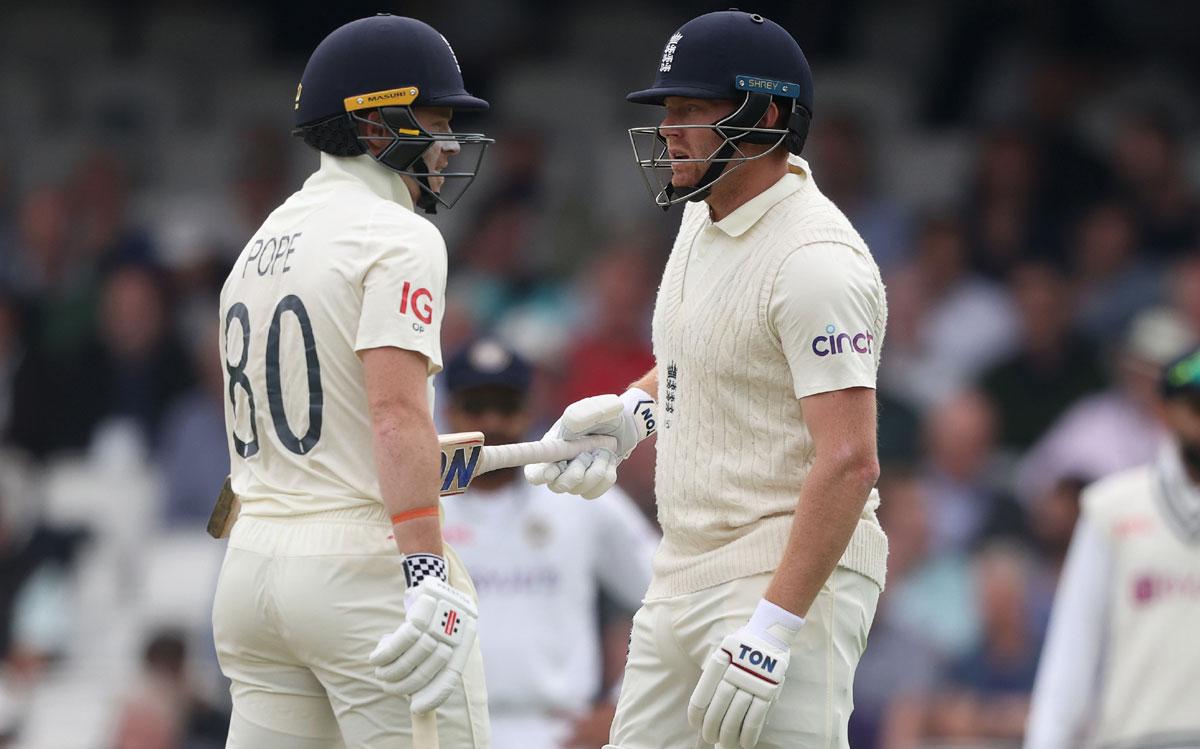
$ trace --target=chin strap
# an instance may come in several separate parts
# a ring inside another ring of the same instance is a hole
[[[418,173],[414,178],[418,182],[420,190],[415,205],[427,214],[433,215],[437,213],[438,200],[429,183],[428,168],[423,159],[419,158],[408,168],[412,171]]]

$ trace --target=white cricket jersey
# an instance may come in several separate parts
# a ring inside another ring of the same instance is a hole
[[[846,388],[875,386],[887,312],[882,280],[867,247],[845,216],[818,189],[805,162],[793,157],[791,173],[717,222],[712,222],[706,203],[688,203],[660,287],[654,313],[653,338],[659,385],[659,416],[655,488],[664,540],[656,556],[649,598],[680,595],[777,568],[786,545],[801,488],[814,457],[814,446],[803,417],[800,398]],[[886,540],[875,516],[879,496],[873,490],[840,564],[884,585]]]
[[[531,486],[519,478],[497,490],[488,492],[473,486],[470,491],[443,503],[443,530],[446,541],[454,546],[471,574],[478,595],[481,626],[479,632],[487,680],[490,709],[494,712],[580,711],[590,705],[601,685],[601,647],[598,635],[597,594],[602,589],[624,608],[637,609],[647,588],[657,534],[628,496],[616,487],[592,502],[556,494],[543,486]]]
[[[221,354],[225,367],[225,410],[233,485],[246,515],[278,516],[344,509],[382,502],[373,452],[373,436],[359,351],[388,345],[421,353],[428,359],[430,377],[441,369],[439,334],[444,307],[447,264],[445,246],[437,227],[413,213],[411,198],[403,182],[367,156],[342,158],[321,154],[321,166],[299,190],[273,211],[243,249],[225,283],[220,298]],[[432,381],[427,390],[432,409]]]
[[[1083,497],[1083,508],[1061,578],[1033,694],[1025,749],[1072,749],[1078,746],[1173,749],[1200,746],[1200,650],[1195,635],[1200,629],[1200,487],[1186,479],[1174,445],[1166,447],[1156,464],[1120,472],[1089,487]]]

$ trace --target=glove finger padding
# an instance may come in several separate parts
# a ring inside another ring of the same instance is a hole
[[[389,664],[395,661],[411,647],[421,635],[419,630],[406,622],[394,632],[384,636],[370,655],[368,660],[371,665],[382,666]]]
[[[538,485],[547,484],[557,479],[562,472],[567,468],[568,461],[561,461],[552,463],[538,463],[526,465],[523,470],[526,481],[532,485]]]
[[[547,485],[551,490],[560,493],[578,493],[578,488],[582,481],[587,470],[593,464],[593,455],[589,452],[584,452],[569,461],[565,470],[555,479]]]
[[[425,712],[439,708],[461,685],[461,676],[464,669],[476,636],[476,625],[474,620],[468,619],[463,626],[463,639],[462,646],[455,649],[445,669],[426,686],[415,692],[412,697],[412,711]]]
[[[397,694],[406,695],[413,694],[427,685],[440,673],[445,669],[453,654],[452,648],[445,643],[435,642],[435,646],[426,658],[418,663],[416,667],[404,678],[390,682],[392,691]]]
[[[399,657],[392,661],[376,667],[375,672],[376,677],[387,682],[399,682],[405,679],[422,663],[432,656],[439,644],[437,640],[425,633],[420,633],[407,622],[400,628],[409,630],[416,633],[416,638],[411,640],[411,644]]]
[[[734,695],[726,711],[721,723],[719,734],[719,745],[724,748],[728,747],[735,749],[739,746],[744,722],[748,709],[755,699],[752,695],[739,689]]]
[[[689,702],[689,723],[700,728],[703,741],[723,747],[753,747],[763,731],[770,708],[780,693],[790,659],[790,651],[781,649],[760,637],[747,633],[744,629],[726,637],[705,662],[700,680]]]
[[[716,744],[719,739],[722,722],[733,699],[737,692],[736,688],[727,681],[722,680],[717,686],[712,699],[706,710],[702,726],[701,735],[706,742]]]
[[[742,722],[741,745],[742,749],[751,749],[756,746],[765,726],[768,711],[772,703],[762,699],[754,698]]]
[[[442,703],[448,695],[446,684],[452,691],[456,678],[442,679],[442,675],[455,667],[460,674],[475,637],[477,612],[474,603],[469,596],[453,588],[438,577],[427,577],[405,593],[406,620],[396,631],[383,637],[368,660],[376,666],[375,675],[389,694],[412,695],[423,691],[427,692],[418,703],[425,707],[417,712],[425,712]]]
[[[610,450],[599,449],[592,452],[592,460],[576,490],[579,495],[586,499],[595,499],[607,492],[612,487],[616,480],[616,468],[617,458]]]
[[[700,679],[689,701],[689,723],[695,728],[699,729],[703,724],[705,714],[717,687],[721,683],[723,673],[727,667],[729,662],[728,656],[719,649],[711,653],[703,668]]]

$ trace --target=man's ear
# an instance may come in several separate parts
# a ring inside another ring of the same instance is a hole
[[[787,125],[787,114],[780,108],[775,100],[772,100],[763,116],[757,126],[761,128],[780,129],[786,129]]]

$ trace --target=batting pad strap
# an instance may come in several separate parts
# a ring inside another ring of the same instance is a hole
[[[439,508],[436,506],[430,506],[406,511],[391,516],[391,522],[393,526],[419,518],[426,517],[435,516],[439,514]]]
[[[406,586],[411,589],[427,577],[435,577],[444,582],[448,582],[447,564],[444,558],[435,554],[419,553],[404,556],[403,564]]]

